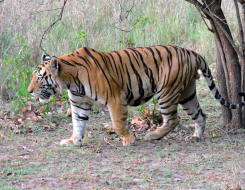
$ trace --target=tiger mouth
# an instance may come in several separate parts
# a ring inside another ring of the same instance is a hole
[[[41,94],[39,96],[39,100],[40,102],[44,102],[44,103],[48,102],[51,95],[52,94],[45,92],[47,93]]]
[[[39,101],[42,103],[48,103],[49,101],[49,99],[43,99],[39,97]]]

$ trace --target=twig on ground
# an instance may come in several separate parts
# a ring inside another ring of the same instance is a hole
[[[230,142],[232,143],[232,142],[226,131],[220,128],[221,127],[213,126],[224,132],[227,136]]]
[[[116,148],[116,146],[107,141],[106,137],[104,137],[104,141],[110,145]]]

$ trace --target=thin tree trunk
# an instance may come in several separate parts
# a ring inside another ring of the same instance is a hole
[[[244,85],[245,87],[245,78],[244,74],[245,62],[245,48],[244,35],[244,31],[242,25],[240,14],[240,13],[237,0],[234,0],[234,2],[236,10],[237,19],[239,28],[240,40],[239,39],[240,45],[240,51],[241,51],[243,56],[240,58],[241,66],[241,91],[243,92],[245,90]],[[245,107],[243,107],[242,110],[242,125],[245,126]],[[245,7],[244,6],[244,0],[242,3],[243,11]],[[244,100],[244,98],[241,99]]]
[[[221,77],[217,77],[218,87],[218,89],[222,95],[224,99],[229,100],[226,85],[226,78],[224,74],[224,71],[222,63],[223,60],[221,58],[222,54],[218,51],[217,52],[216,70],[216,75]],[[223,125],[227,125],[231,120],[232,118],[231,111],[230,109],[225,107],[226,106],[221,106],[222,111],[222,115]],[[217,51],[219,48],[216,40],[216,47]]]
[[[245,35],[244,31],[245,29],[245,1],[243,0],[238,0],[241,4],[243,12],[243,23],[242,25],[240,20],[239,24],[240,30],[241,40],[240,45],[242,53],[243,51],[243,56],[245,56],[245,41],[244,43]],[[241,65],[242,70],[241,73],[242,79],[241,84],[242,82],[242,87],[241,91],[244,92],[245,90],[245,57],[243,60],[242,58]],[[245,128],[245,107],[243,107],[242,110],[242,118],[243,128]],[[236,4],[236,6],[237,15],[240,16],[238,7]],[[244,98],[242,98],[243,100],[244,102]],[[242,26],[243,25],[243,28]]]

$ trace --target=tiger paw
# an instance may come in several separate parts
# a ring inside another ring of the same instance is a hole
[[[132,132],[133,133],[129,133],[131,134],[126,137],[123,137],[123,146],[134,145],[135,145],[136,139],[136,137],[134,133]]]
[[[199,142],[202,140],[196,136],[189,135],[191,136],[187,136],[185,139],[186,142],[193,142],[191,143]]]
[[[157,129],[156,131],[150,132],[149,133],[145,135],[144,139],[147,141],[158,140],[159,140],[164,136],[160,133],[158,133]]]
[[[65,139],[60,142],[60,145],[75,145],[81,147],[82,143],[81,144],[81,140],[75,139],[71,137],[70,139]]]

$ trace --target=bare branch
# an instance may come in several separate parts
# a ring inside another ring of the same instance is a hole
[[[32,12],[31,11],[30,15],[34,15],[44,12],[55,11],[56,10],[60,10],[63,8],[57,8],[55,9],[43,10]]]
[[[225,19],[222,19],[220,18],[209,9],[209,7],[213,4],[215,0],[213,0],[213,2],[208,5],[207,5],[205,0],[203,2],[205,3],[206,7],[207,10],[208,8],[209,13],[213,16],[215,17],[226,25],[227,25],[227,23]]]
[[[134,29],[129,30],[125,30],[115,26],[112,25],[110,26],[124,32],[130,32]]]
[[[221,128],[216,126],[213,126],[224,132],[227,136],[230,142],[231,144],[232,142],[227,132]]]
[[[197,9],[200,13],[203,20],[207,28],[210,32],[214,33],[214,32],[208,25],[205,19],[208,19],[205,17],[204,16],[200,10],[198,9]]]
[[[123,13],[123,7],[119,0],[118,1],[120,7],[120,11],[119,20],[112,25],[111,26],[121,31],[126,32],[130,32],[134,29],[126,30],[122,29],[119,27],[115,26],[116,24],[120,24],[127,19],[128,19],[128,17],[134,6],[135,0],[133,0],[133,3],[130,9],[128,11],[127,9],[125,13]]]
[[[199,9],[205,13],[206,14],[213,19],[213,20],[220,28],[225,35],[228,40],[234,49],[241,58],[243,55],[239,50],[237,46],[235,44],[232,38],[231,37],[226,31],[220,22],[220,20],[218,19],[209,12],[206,8],[206,6],[204,6],[201,4],[196,0],[184,0],[194,5]]]
[[[46,33],[59,21],[61,21],[63,14],[64,9],[67,2],[67,0],[64,0],[63,6],[59,9],[61,9],[60,14],[59,14],[57,19],[45,30],[42,36],[39,47],[46,53],[44,54],[48,54],[46,52],[42,47],[42,42]]]

